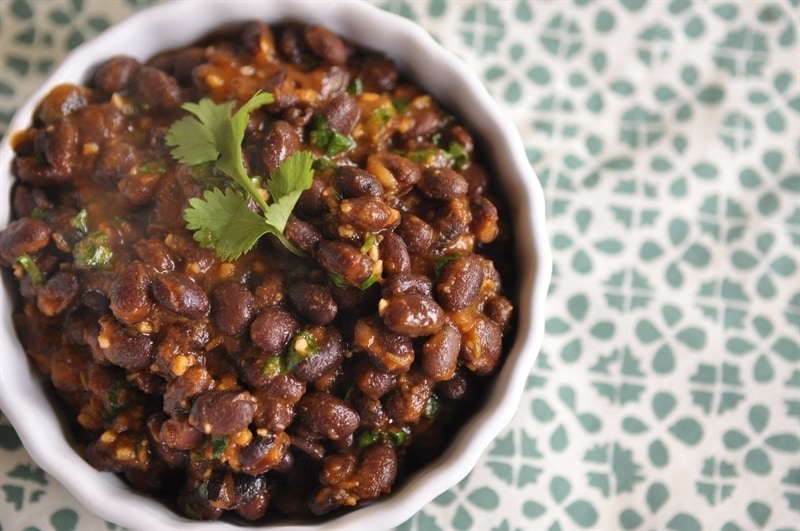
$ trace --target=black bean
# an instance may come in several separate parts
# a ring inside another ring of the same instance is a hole
[[[432,199],[438,200],[447,201],[465,196],[468,190],[468,184],[465,178],[455,171],[448,168],[441,168],[429,167],[424,170],[418,187],[425,195]]]
[[[141,262],[133,261],[122,269],[112,283],[109,289],[110,308],[116,318],[125,324],[135,325],[145,317],[152,307],[152,300],[150,294],[150,287],[152,283],[150,269]]]
[[[358,474],[359,479],[356,490],[360,498],[365,499],[377,498],[382,494],[389,493],[396,479],[398,467],[398,460],[396,450],[387,444],[378,444],[368,448],[364,453],[361,460],[361,464]]]
[[[404,214],[395,232],[403,239],[409,252],[416,254],[421,253],[429,249],[433,244],[435,236],[433,227],[425,221],[418,217],[412,214]]]
[[[455,375],[461,343],[461,335],[457,328],[450,323],[446,323],[443,327],[426,341],[422,349],[422,370],[435,381],[439,382],[448,380]]]
[[[480,243],[489,243],[495,239],[499,233],[499,227],[498,225],[499,217],[497,209],[493,203],[488,199],[482,196],[477,196],[471,205],[471,210],[472,220],[470,228],[475,237],[476,241]]]
[[[270,49],[273,47],[273,36],[272,31],[268,25],[261,21],[250,21],[242,29],[241,38],[244,49],[251,55],[256,55],[267,47]]]
[[[386,398],[386,412],[395,423],[412,423],[418,421],[424,412],[433,393],[434,382],[424,374],[417,372],[409,372],[398,375],[395,389]]]
[[[159,69],[148,66],[143,66],[139,71],[136,78],[138,95],[146,103],[155,108],[169,110],[178,108],[182,103],[182,95],[180,86],[176,79],[165,72]]]
[[[432,296],[433,288],[431,280],[426,276],[413,273],[399,273],[388,276],[382,286],[382,297],[387,299],[398,294],[405,294],[416,293],[428,296]]]
[[[365,90],[371,92],[387,92],[392,90],[396,87],[399,76],[397,68],[393,61],[385,57],[376,55],[370,55],[363,60],[362,64],[360,74]]]
[[[382,372],[390,374],[396,374],[407,371],[410,367],[414,360],[414,348],[410,338],[392,331],[375,315],[359,319],[355,325],[353,345],[356,349],[365,352],[374,365]]]
[[[448,201],[438,210],[434,225],[442,242],[451,242],[466,233],[472,220],[471,213],[467,200],[463,198]]]
[[[74,273],[67,271],[59,271],[47,280],[37,294],[37,307],[41,313],[49,317],[53,317],[62,313],[73,304],[78,294],[79,286],[78,280]]]
[[[242,449],[239,454],[239,462],[242,472],[251,476],[256,476],[263,474],[279,465],[288,451],[291,441],[290,437],[283,432],[280,432],[263,437],[256,437],[251,441],[249,445]]]
[[[303,36],[303,28],[295,23],[286,27],[281,31],[278,46],[281,52],[288,61],[295,64],[301,64],[306,60],[306,56],[310,53],[308,46]]]
[[[332,440],[342,440],[353,434],[359,425],[359,417],[356,411],[346,402],[326,392],[311,391],[305,394],[298,404],[298,417],[315,433]]]
[[[273,125],[271,130],[264,139],[263,145],[261,151],[261,158],[264,165],[270,173],[277,170],[281,162],[299,150],[302,146],[300,139],[294,127],[285,121],[279,119]]]
[[[316,226],[311,223],[300,219],[291,215],[284,230],[285,237],[293,244],[305,252],[311,253],[322,238],[322,234]]]
[[[202,287],[190,277],[176,272],[169,272],[161,275],[154,279],[152,286],[153,297],[161,306],[182,316],[192,319],[200,319],[208,314],[210,306],[209,299]]]
[[[132,145],[120,142],[106,146],[98,155],[91,176],[94,181],[102,185],[112,185],[116,186],[118,182],[130,172],[137,163],[137,153]]]
[[[294,317],[287,311],[279,307],[270,307],[262,310],[252,323],[250,327],[250,335],[251,339],[256,346],[265,352],[271,354],[275,354],[282,351],[300,327]]]
[[[327,121],[328,127],[333,130],[345,135],[349,135],[356,124],[360,116],[360,109],[357,102],[354,97],[344,92],[332,100],[323,110],[321,114]]]
[[[498,365],[502,352],[502,332],[499,325],[484,315],[478,315],[469,329],[462,332],[462,340],[460,354],[467,368],[479,375],[483,376],[492,373]]]
[[[396,295],[388,299],[382,299],[378,309],[384,323],[390,329],[395,332],[412,338],[431,335],[439,330],[444,325],[444,311],[431,297],[416,293]]]
[[[133,244],[136,254],[142,262],[146,263],[159,273],[172,272],[175,268],[175,262],[168,247],[160,239],[142,239]]]
[[[363,169],[351,166],[338,166],[334,173],[334,177],[337,188],[344,198],[367,196],[382,197],[384,192],[383,188],[375,176]]]
[[[293,370],[293,374],[301,381],[312,381],[320,378],[333,369],[341,362],[345,355],[345,347],[343,338],[337,329],[331,325],[327,327],[313,327],[305,330],[314,340],[317,349],[316,353],[300,362]]]
[[[76,111],[84,108],[88,105],[91,99],[91,91],[87,88],[67,83],[63,83],[56,86],[46,95],[39,105],[36,112],[38,119],[45,123],[59,122]]]
[[[348,50],[345,44],[339,37],[323,26],[317,25],[305,27],[305,40],[314,53],[328,63],[335,65],[343,65],[347,60],[348,54]]]
[[[162,423],[159,432],[159,439],[165,445],[171,448],[179,450],[191,450],[201,444],[204,438],[203,432],[194,426],[190,424],[186,418],[169,418]]]
[[[252,319],[255,307],[253,296],[247,287],[237,282],[229,281],[216,286],[211,295],[211,315],[215,325],[223,334],[235,336],[244,331]]]
[[[174,56],[171,70],[174,77],[183,85],[187,85],[193,82],[193,76],[195,68],[205,62],[206,58],[206,47],[195,46],[179,50]]]
[[[126,369],[142,369],[147,367],[151,364],[154,342],[148,335],[128,332],[118,322],[109,316],[108,318],[101,318],[100,327],[100,332],[97,339],[98,346],[106,360],[113,364]]]
[[[378,371],[371,363],[363,362],[357,365],[354,371],[354,380],[358,389],[368,397],[372,399],[378,399],[384,395],[394,384],[395,380],[395,376]]]
[[[207,434],[222,435],[231,435],[236,434],[247,428],[253,418],[255,411],[255,400],[249,392],[236,390],[222,391],[209,390],[199,395],[192,406],[189,416],[189,423]]]
[[[400,236],[392,232],[385,233],[379,245],[380,258],[383,262],[383,270],[388,274],[396,274],[410,271],[411,267],[411,259],[406,244]]]
[[[460,174],[465,178],[468,183],[469,191],[467,192],[471,195],[482,195],[486,193],[488,187],[489,177],[486,168],[479,163],[473,162],[470,165],[460,171]]]
[[[378,232],[389,227],[396,225],[400,219],[400,213],[396,210],[390,207],[381,199],[370,196],[362,196],[343,200],[340,205],[342,217],[344,221],[351,224],[360,229],[370,232]]]
[[[288,293],[290,302],[299,315],[311,323],[317,325],[325,325],[333,321],[337,314],[338,308],[327,285],[319,284],[307,281],[299,281],[290,284]]]
[[[480,259],[474,255],[467,255],[447,263],[441,268],[436,284],[436,291],[437,299],[444,309],[453,311],[462,310],[474,303],[479,296],[484,276],[483,265]]]
[[[26,254],[32,255],[44,249],[50,241],[51,229],[45,221],[30,217],[25,217],[11,222],[0,234],[0,256],[6,263],[11,264],[21,255]]]
[[[332,295],[338,306],[341,312],[348,312],[359,315],[372,311],[380,298],[379,284],[377,283],[366,289],[361,289],[354,287],[343,287],[335,285],[330,286]]]
[[[325,240],[318,245],[317,259],[321,267],[328,272],[338,276],[354,287],[359,287],[373,275],[373,263],[371,259],[360,252],[360,250],[344,242]]]
[[[96,71],[93,77],[93,81],[95,88],[108,93],[123,92],[133,84],[140,68],[141,64],[138,60],[132,57],[123,55],[118,55],[104,62]]]
[[[319,179],[315,178],[308,190],[303,191],[298,201],[297,206],[298,210],[303,213],[309,215],[319,214],[325,206],[323,195],[326,185]]]
[[[514,308],[513,304],[506,296],[498,295],[487,300],[484,306],[484,311],[487,316],[497,323],[504,332],[507,331],[510,326]]]

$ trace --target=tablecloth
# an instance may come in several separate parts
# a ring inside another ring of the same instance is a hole
[[[488,448],[472,473],[400,527],[405,530],[630,529],[800,529],[800,60],[798,1],[596,0],[505,1],[391,0],[372,2],[416,21],[469,63],[520,130],[530,161],[545,191],[549,234],[556,266],[548,297],[544,345],[513,421]],[[72,48],[121,18],[154,2],[146,0],[0,0],[0,126],[5,126],[16,106]],[[5,417],[0,416],[0,529],[116,529],[83,509],[65,490],[31,461]]]

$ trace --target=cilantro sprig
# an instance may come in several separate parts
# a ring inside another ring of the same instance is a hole
[[[285,247],[298,256],[303,256],[303,252],[285,238],[284,230],[290,215],[302,192],[310,187],[313,179],[313,155],[307,151],[300,151],[285,159],[271,175],[266,185],[271,204],[254,179],[248,175],[242,163],[242,147],[249,114],[256,109],[275,100],[270,93],[258,92],[233,113],[234,101],[216,103],[206,97],[195,103],[186,103],[182,107],[191,114],[173,123],[166,138],[167,144],[173,148],[171,154],[178,162],[192,166],[212,163],[215,168],[232,179],[237,187],[213,188],[204,192],[203,196],[190,199],[184,217],[188,229],[194,231],[194,239],[204,247],[213,247],[220,258],[229,262],[249,251],[262,236],[273,233]],[[263,215],[254,212],[248,207],[251,199],[257,204]]]

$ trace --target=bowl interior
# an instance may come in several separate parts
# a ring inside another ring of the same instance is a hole
[[[426,468],[411,476],[388,497],[313,528],[387,528],[400,524],[435,497],[462,479],[474,466],[483,451],[512,418],[542,341],[544,297],[550,276],[551,262],[544,226],[542,191],[524,152],[520,136],[469,68],[452,54],[439,46],[422,28],[402,18],[360,2],[270,2],[178,0],[141,11],[73,51],[44,84],[18,109],[0,146],[0,195],[8,197],[13,181],[10,168],[13,155],[9,141],[14,132],[27,127],[36,104],[54,85],[64,82],[81,83],[96,66],[115,54],[128,54],[143,60],[165,49],[186,45],[220,27],[257,19],[270,23],[293,20],[322,24],[355,43],[382,51],[397,61],[398,67],[461,117],[482,142],[512,211],[516,242],[518,282],[518,331],[513,347],[491,387],[485,404],[465,426],[444,454]],[[132,529],[184,529],[187,521],[156,500],[133,491],[113,474],[100,473],[84,462],[70,445],[66,432],[36,372],[29,366],[11,323],[12,301],[7,289],[0,297],[0,344],[7,346],[0,357],[0,406],[13,424],[28,452],[40,466],[67,487],[85,506],[100,517]],[[191,525],[198,529],[235,528],[226,522],[198,522]],[[10,217],[10,201],[0,201],[0,222],[4,227]]]

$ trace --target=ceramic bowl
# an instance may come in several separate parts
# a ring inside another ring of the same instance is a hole
[[[491,442],[512,419],[542,341],[544,302],[551,271],[551,258],[546,236],[542,190],[527,159],[518,131],[498,107],[471,69],[414,23],[361,2],[249,2],[241,0],[180,0],[144,9],[71,52],[40,89],[19,108],[0,147],[0,196],[8,198],[13,180],[10,170],[13,153],[8,140],[15,132],[29,126],[34,107],[54,85],[64,82],[83,83],[95,66],[116,54],[124,53],[144,60],[162,50],[186,45],[222,26],[259,18],[269,24],[290,20],[321,24],[357,44],[383,51],[407,74],[463,119],[481,141],[510,205],[515,232],[518,269],[518,331],[506,361],[491,386],[485,405],[466,424],[445,453],[437,460],[408,478],[386,498],[325,522],[292,526],[297,529],[381,529],[400,525],[438,495],[466,477]],[[98,472],[86,463],[72,447],[65,421],[58,413],[41,380],[27,360],[11,324],[12,299],[7,285],[0,298],[0,407],[12,423],[30,456],[45,470],[65,486],[85,507],[100,517],[130,529],[152,530],[193,529],[235,529],[231,523],[189,521],[157,500],[132,490],[113,474]],[[9,200],[0,201],[0,223],[4,227],[10,219]]]

